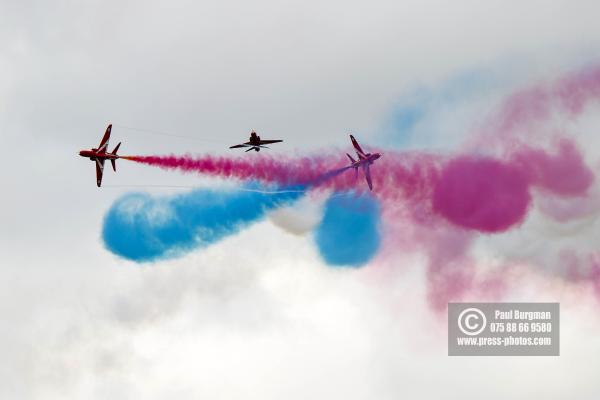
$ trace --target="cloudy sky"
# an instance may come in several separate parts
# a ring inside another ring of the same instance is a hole
[[[569,245],[585,252],[597,252],[600,224],[595,217],[561,223],[544,219],[542,199],[517,231],[478,238],[472,252],[487,265],[518,258],[543,267],[520,270],[503,296],[505,300],[561,302],[561,356],[551,358],[447,357],[445,317],[429,305],[424,256],[417,252],[374,261],[360,268],[332,268],[323,261],[310,228],[319,222],[322,199],[312,199],[275,213],[212,245],[169,260],[137,265],[108,251],[101,238],[104,216],[115,200],[142,185],[220,186],[224,182],[120,161],[117,174],[107,170],[102,189],[95,188],[93,164],[77,156],[78,150],[96,145],[108,123],[113,122],[113,144],[123,140],[122,154],[225,153],[254,129],[266,137],[285,137],[277,153],[318,152],[324,148],[347,148],[347,131],[378,147],[454,152],[469,132],[508,92],[597,62],[600,55],[600,5],[594,1],[432,1],[170,1],[0,1],[0,132],[3,146],[0,221],[0,397],[13,399],[320,398],[526,398],[597,398],[600,343],[600,305],[587,286],[565,283],[554,249]],[[600,159],[595,131],[600,123],[597,106],[568,123],[590,167],[597,173]],[[422,103],[428,116],[404,133],[406,111]],[[140,189],[157,197],[186,189],[149,187]]]

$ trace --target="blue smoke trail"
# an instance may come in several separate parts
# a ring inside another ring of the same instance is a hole
[[[379,248],[381,240],[380,228],[380,204],[368,194],[360,195],[353,193],[344,194],[330,197],[325,205],[324,216],[315,233],[315,241],[324,260],[332,266],[360,267],[369,261],[376,253]]]
[[[300,198],[304,193],[303,188],[296,187],[271,192],[249,189],[245,191],[222,191],[199,189],[188,193],[169,196],[155,197],[145,193],[137,193],[126,195],[116,201],[105,216],[102,235],[104,243],[108,250],[121,257],[138,262],[147,262],[180,256],[196,248],[205,247],[218,241],[263,217],[267,211],[290,203]]]

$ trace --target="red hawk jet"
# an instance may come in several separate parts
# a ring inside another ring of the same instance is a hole
[[[354,137],[350,134],[350,138],[358,156],[358,160],[355,160],[351,155],[347,153],[348,158],[350,159],[351,163],[350,167],[354,168],[356,172],[356,176],[358,176],[358,168],[361,167],[364,172],[366,180],[370,190],[374,189],[373,188],[372,181],[370,173],[370,167],[375,161],[381,157],[381,153],[366,153],[362,150],[360,146]]]
[[[242,144],[235,145],[228,147],[231,149],[248,147],[247,152],[253,150],[257,152],[262,148],[269,148],[263,145],[276,143],[283,142],[283,140],[262,140],[255,131],[252,131],[250,136],[249,141]]]
[[[112,152],[108,152],[108,148],[112,125],[113,124],[109,124],[103,137],[98,147],[90,150],[83,150],[79,152],[80,156],[89,158],[91,161],[95,161],[96,165],[96,170],[97,186],[100,187],[101,185],[103,175],[104,163],[106,160],[110,160],[114,171],[116,172],[116,160],[120,157],[116,154],[121,144],[122,143],[117,144],[117,145]]]

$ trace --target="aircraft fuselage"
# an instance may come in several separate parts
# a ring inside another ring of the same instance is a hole
[[[260,136],[254,131],[252,131],[248,141],[244,143],[236,145],[230,146],[230,149],[239,148],[247,148],[246,152],[253,150],[259,152],[261,148],[269,148],[265,145],[282,142],[282,140],[262,140]]]
[[[381,153],[368,153],[364,155],[364,157],[359,155],[359,159],[352,163],[351,166],[353,167],[357,167],[362,166],[368,164],[368,165],[372,165],[375,161],[381,157]]]
[[[80,156],[88,158],[93,161],[97,159],[102,160],[100,159],[107,160],[115,160],[121,157],[118,156],[118,155],[110,153],[104,152],[99,152],[95,149],[90,149],[92,150],[81,150],[79,153]]]

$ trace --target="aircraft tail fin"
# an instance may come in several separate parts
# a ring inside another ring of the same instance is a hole
[[[358,177],[358,165],[353,165],[357,162],[356,161],[351,155],[347,153],[347,156],[352,164],[351,167],[353,167],[355,170],[355,179],[359,178]]]
[[[111,154],[116,156],[119,148],[121,144],[121,142],[119,142],[112,152]],[[113,170],[116,172],[116,159],[111,159],[111,162]]]

